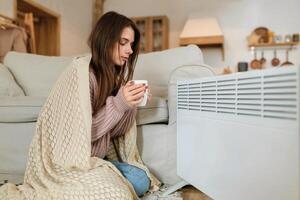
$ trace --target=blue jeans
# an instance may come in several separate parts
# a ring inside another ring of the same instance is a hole
[[[150,186],[150,181],[145,171],[132,165],[126,163],[122,163],[117,161],[110,161],[122,174],[132,185],[136,193],[139,197],[145,194],[148,190]]]

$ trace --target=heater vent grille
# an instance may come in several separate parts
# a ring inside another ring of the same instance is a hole
[[[256,71],[244,73],[238,73],[229,75],[210,77],[189,81],[182,81],[178,83],[177,94],[177,108],[181,110],[196,110],[202,112],[206,112],[225,113],[229,114],[254,116],[268,118],[275,118],[293,120],[297,120],[298,110],[297,106],[298,96],[298,71],[296,67],[290,67],[290,69],[277,69]]]

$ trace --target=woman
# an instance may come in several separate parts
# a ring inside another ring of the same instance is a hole
[[[110,144],[111,139],[122,136],[130,129],[134,122],[136,111],[136,107],[143,99],[144,93],[147,88],[145,85],[128,82],[133,76],[134,67],[139,51],[140,34],[135,24],[128,18],[115,12],[108,12],[101,17],[94,28],[90,36],[89,40],[92,56],[90,63],[90,90],[93,115],[92,126],[92,156],[96,156],[101,158],[105,158]],[[142,196],[148,189],[150,185],[149,179],[143,170],[128,164],[114,161],[113,163],[120,171],[132,184],[138,196]]]
[[[136,145],[136,128],[135,121],[136,105],[141,101],[147,86],[130,83],[138,53],[140,35],[134,23],[126,17],[114,12],[107,12],[97,23],[90,36],[90,44],[92,56],[76,57],[55,83],[38,117],[35,134],[30,145],[26,169],[23,184],[18,186],[8,183],[0,188],[0,200],[7,200],[12,199],[19,200],[24,199],[37,200],[41,199],[50,200],[80,199],[99,200],[119,199],[126,200],[136,199],[148,190],[154,191],[158,189],[160,183],[149,171],[140,158]]]

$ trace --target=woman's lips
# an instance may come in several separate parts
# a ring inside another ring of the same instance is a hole
[[[124,61],[128,61],[128,58],[127,57],[123,57],[122,58]]]

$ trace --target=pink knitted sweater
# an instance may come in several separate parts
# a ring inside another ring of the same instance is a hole
[[[93,114],[92,123],[92,133],[91,137],[92,143],[92,156],[96,156],[102,158],[104,158],[108,150],[110,144],[110,140],[116,137],[122,136],[124,134],[129,130],[133,123],[135,118],[136,111],[136,107],[133,107],[128,104],[127,103],[123,95],[123,87],[121,87],[118,92],[116,96],[111,96],[107,97],[105,105],[99,110]],[[97,86],[97,82],[94,73],[90,70],[89,76],[91,104],[93,105],[94,96]]]

